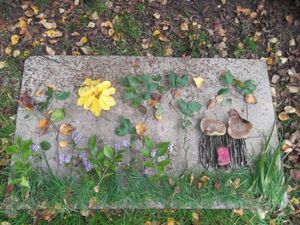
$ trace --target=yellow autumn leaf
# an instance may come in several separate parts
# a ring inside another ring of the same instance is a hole
[[[16,35],[12,35],[11,38],[11,44],[14,45],[15,45],[19,42],[20,36],[15,34]]]
[[[62,36],[62,32],[61,32],[57,30],[50,29],[50,30],[45,31],[44,34],[45,34],[49,37],[52,38],[61,37]]]
[[[39,129],[43,129],[49,126],[49,122],[48,119],[44,118],[41,118],[38,123],[37,128]]]
[[[87,37],[83,36],[85,37],[82,37],[80,41],[83,45],[87,43]]]
[[[62,135],[66,136],[71,134],[75,129],[71,124],[67,123],[63,123],[63,125],[62,123],[59,129],[59,133]]]
[[[61,140],[63,141],[59,141],[59,147],[62,148],[66,148],[69,144],[69,142],[65,140]]]
[[[283,112],[279,113],[278,117],[280,121],[286,121],[290,119],[290,118],[286,112]]]
[[[195,84],[197,88],[198,89],[199,89],[203,86],[204,82],[204,79],[200,77],[194,77],[193,79]]]
[[[141,137],[142,137],[146,130],[146,128],[145,124],[141,123],[139,123],[135,126],[136,130],[136,133]]]
[[[37,15],[39,11],[38,7],[35,5],[30,5],[30,6],[34,13],[35,14]]]
[[[239,216],[243,216],[244,214],[244,213],[243,209],[233,209],[233,213],[239,215]]]
[[[189,23],[185,22],[183,23],[182,23],[180,28],[181,28],[182,31],[188,31],[189,29],[188,24]]]
[[[10,55],[12,51],[12,50],[11,46],[9,46],[4,49],[4,50],[7,55]]]
[[[5,61],[0,61],[0,69],[4,69],[3,68],[8,66],[7,62]]]
[[[160,31],[159,30],[155,30],[152,35],[155,37],[159,35],[160,33]]]

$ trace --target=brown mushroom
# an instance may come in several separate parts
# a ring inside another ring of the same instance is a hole
[[[252,125],[250,122],[242,118],[236,110],[233,109],[229,111],[229,117],[227,133],[233,138],[236,139],[241,139],[246,138],[248,137],[253,126]]]
[[[226,128],[225,124],[221,121],[217,120],[218,119],[208,118],[207,117],[202,119],[200,125],[201,131],[205,134],[209,136],[220,136],[225,134],[226,132]]]

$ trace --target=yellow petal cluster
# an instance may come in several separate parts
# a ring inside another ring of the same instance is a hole
[[[110,107],[116,105],[115,99],[109,95],[115,94],[116,90],[114,90],[116,89],[111,87],[111,82],[109,81],[93,80],[89,78],[86,78],[82,86],[78,91],[79,98],[77,102],[78,107],[79,106],[83,106],[85,110],[89,110],[96,116],[100,116],[102,110],[110,110]]]

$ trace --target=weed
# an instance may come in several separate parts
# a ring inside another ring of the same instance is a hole
[[[97,13],[99,16],[103,14],[107,9],[107,6],[106,6],[104,1],[102,0],[97,0],[95,1],[85,1],[87,2],[86,4],[88,9],[93,12],[97,12]]]

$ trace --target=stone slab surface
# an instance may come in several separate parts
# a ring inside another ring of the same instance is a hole
[[[90,136],[94,134],[106,144],[113,145],[125,140],[129,140],[129,137],[119,137],[115,135],[115,130],[119,123],[119,116],[122,115],[128,118],[135,124],[145,122],[147,126],[146,135],[152,136],[155,142],[164,141],[172,141],[175,150],[172,154],[172,169],[176,172],[180,172],[185,168],[201,169],[198,150],[200,133],[199,124],[200,119],[206,116],[214,117],[225,122],[229,119],[227,112],[232,108],[236,109],[241,115],[252,123],[254,128],[246,142],[247,149],[246,153],[249,160],[259,153],[265,136],[269,135],[274,122],[274,113],[266,64],[260,60],[232,59],[163,58],[149,57],[129,57],[109,56],[105,57],[91,56],[52,56],[35,56],[29,58],[25,64],[21,93],[27,92],[31,97],[39,90],[45,90],[48,85],[54,85],[60,90],[69,91],[72,95],[65,101],[54,100],[50,108],[62,107],[66,108],[66,117],[64,121],[72,124],[83,137],[78,147],[85,147]],[[188,100],[195,100],[205,105],[209,99],[214,98],[218,90],[223,87],[219,79],[221,70],[230,70],[234,76],[242,80],[253,79],[257,85],[256,95],[258,103],[254,105],[246,104],[243,100],[242,96],[237,93],[231,96],[233,102],[229,107],[219,104],[214,108],[208,111],[205,106],[191,119],[193,123],[188,130],[188,151],[182,150],[184,133],[180,126],[180,118],[170,105],[171,93],[167,94],[162,104],[165,112],[163,120],[160,122],[154,119],[153,113],[150,109],[146,115],[131,107],[126,102],[122,102],[119,79],[127,75],[152,74],[165,74],[171,70],[179,74],[189,73],[191,77],[200,76],[204,78],[205,84],[201,90],[197,90],[193,83],[181,92],[181,98]],[[78,97],[77,91],[86,77],[97,79],[110,80],[118,92],[114,96],[118,104],[108,112],[103,112],[100,117],[94,117],[92,113],[76,105]],[[16,136],[20,136],[25,139],[32,138],[34,143],[39,143],[43,140],[48,140],[53,146],[47,153],[50,164],[57,173],[63,171],[63,166],[58,163],[57,152],[73,152],[67,148],[63,150],[59,149],[54,130],[51,127],[47,134],[40,136],[36,127],[41,115],[37,112],[30,112],[20,107],[18,110],[16,130]],[[272,142],[276,145],[276,137]],[[138,149],[135,155],[140,155]]]

